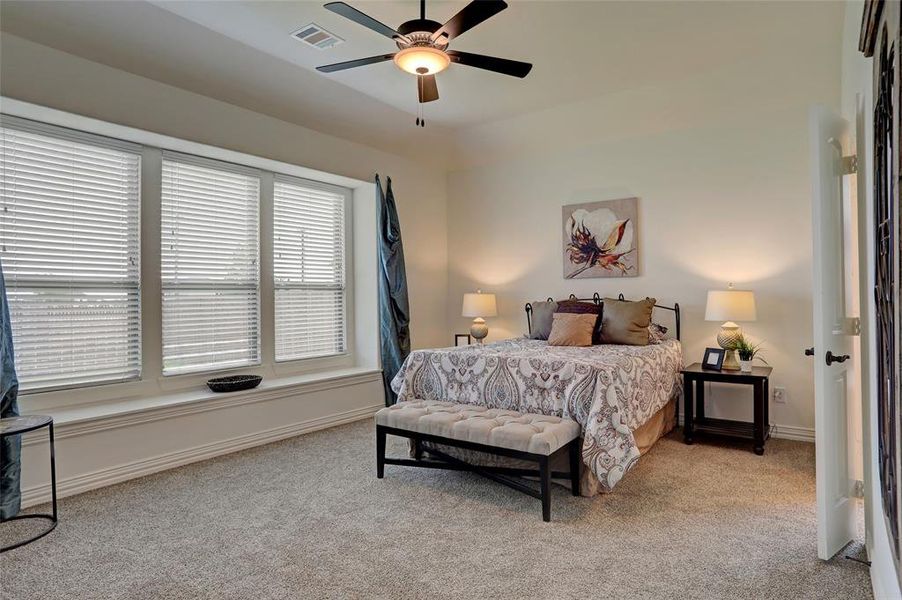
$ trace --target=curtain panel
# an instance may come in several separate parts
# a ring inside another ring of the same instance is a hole
[[[406,272],[399,220],[390,178],[386,177],[386,186],[384,192],[379,176],[375,175],[376,198],[378,205],[378,220],[379,300],[381,359],[386,406],[393,405],[397,400],[397,395],[391,388],[391,382],[410,352],[410,333],[409,328],[410,316]]]
[[[4,277],[0,263],[0,418],[18,416],[17,396],[18,392],[18,381],[15,370],[12,331]],[[20,481],[20,469],[21,435],[2,438],[0,442],[0,519],[8,519],[18,514],[21,504]]]

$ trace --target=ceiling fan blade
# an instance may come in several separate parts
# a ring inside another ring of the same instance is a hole
[[[417,76],[418,97],[420,103],[425,103],[434,101],[439,99],[438,91],[435,76],[433,75]]]
[[[409,43],[409,39],[395,30],[360,11],[343,2],[331,2],[324,5],[325,8],[339,15],[344,17],[385,36],[392,39],[399,39]]]
[[[446,22],[440,29],[433,33],[431,40],[436,43],[441,37],[445,43],[458,36],[507,8],[507,3],[502,0],[474,0]]]
[[[521,78],[526,77],[532,68],[532,64],[518,61],[488,56],[457,51],[450,50],[446,52],[452,62],[464,65],[500,73]]]
[[[345,70],[348,69],[382,62],[390,60],[394,57],[394,53],[364,58],[315,67],[318,71],[328,73]]]

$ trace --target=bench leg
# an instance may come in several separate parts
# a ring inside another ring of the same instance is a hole
[[[541,486],[541,496],[543,517],[543,521],[550,522],[551,503],[550,474],[549,461],[548,457],[542,457],[539,462]]]
[[[386,433],[382,427],[377,425],[376,432],[377,478],[381,479],[384,475],[385,454],[386,440]]]
[[[569,444],[569,457],[570,477],[572,496],[580,496],[580,475],[581,451],[580,438],[577,438]]]
[[[417,439],[412,440],[413,448],[413,458],[416,460],[422,460],[422,451],[423,453],[421,442]]]

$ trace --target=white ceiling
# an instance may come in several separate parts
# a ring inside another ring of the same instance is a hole
[[[763,45],[774,30],[792,31],[776,22],[774,5],[749,3],[668,2],[528,1],[509,0],[509,8],[452,41],[451,48],[534,63],[534,69],[524,80],[454,64],[437,76],[441,100],[427,107],[429,117],[448,126],[469,126],[560,104],[688,76],[732,62]],[[393,41],[322,8],[322,2],[152,0],[155,5],[266,53],[305,68],[395,51]],[[415,79],[388,62],[324,76],[409,113],[416,108]],[[349,4],[393,27],[418,16],[418,0],[375,1],[348,0]],[[327,51],[314,50],[288,37],[292,31],[314,21],[347,41]],[[442,23],[466,5],[466,1],[427,1],[427,17]]]
[[[427,129],[413,127],[416,98],[414,79],[389,62],[327,75],[316,72],[315,66],[393,51],[392,41],[322,8],[322,2],[253,1],[39,2],[4,0],[0,5],[0,27],[4,31],[105,64],[327,132],[377,146],[414,147],[426,140],[436,144],[456,130],[573,102],[681,80],[734,65],[778,43],[791,51],[793,41],[806,26],[806,14],[819,10],[820,3],[760,2],[590,2],[509,0],[509,8],[453,41],[451,48],[533,62],[533,72],[523,80],[454,64],[437,76],[441,99],[426,106]],[[379,1],[347,0],[352,5],[393,27],[418,15],[416,0]],[[314,21],[347,41],[323,52],[292,39],[289,33]],[[465,1],[427,1],[427,17],[443,22],[465,5]]]

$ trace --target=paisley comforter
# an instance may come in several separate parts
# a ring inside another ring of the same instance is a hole
[[[681,391],[680,373],[682,362],[680,341],[670,339],[648,346],[599,345],[585,348],[550,346],[542,340],[512,339],[483,345],[413,351],[391,383],[399,401],[422,399],[481,405],[496,408],[567,417],[579,423],[583,431],[583,461],[596,477],[603,491],[610,491],[636,462],[640,454],[632,433]]]

